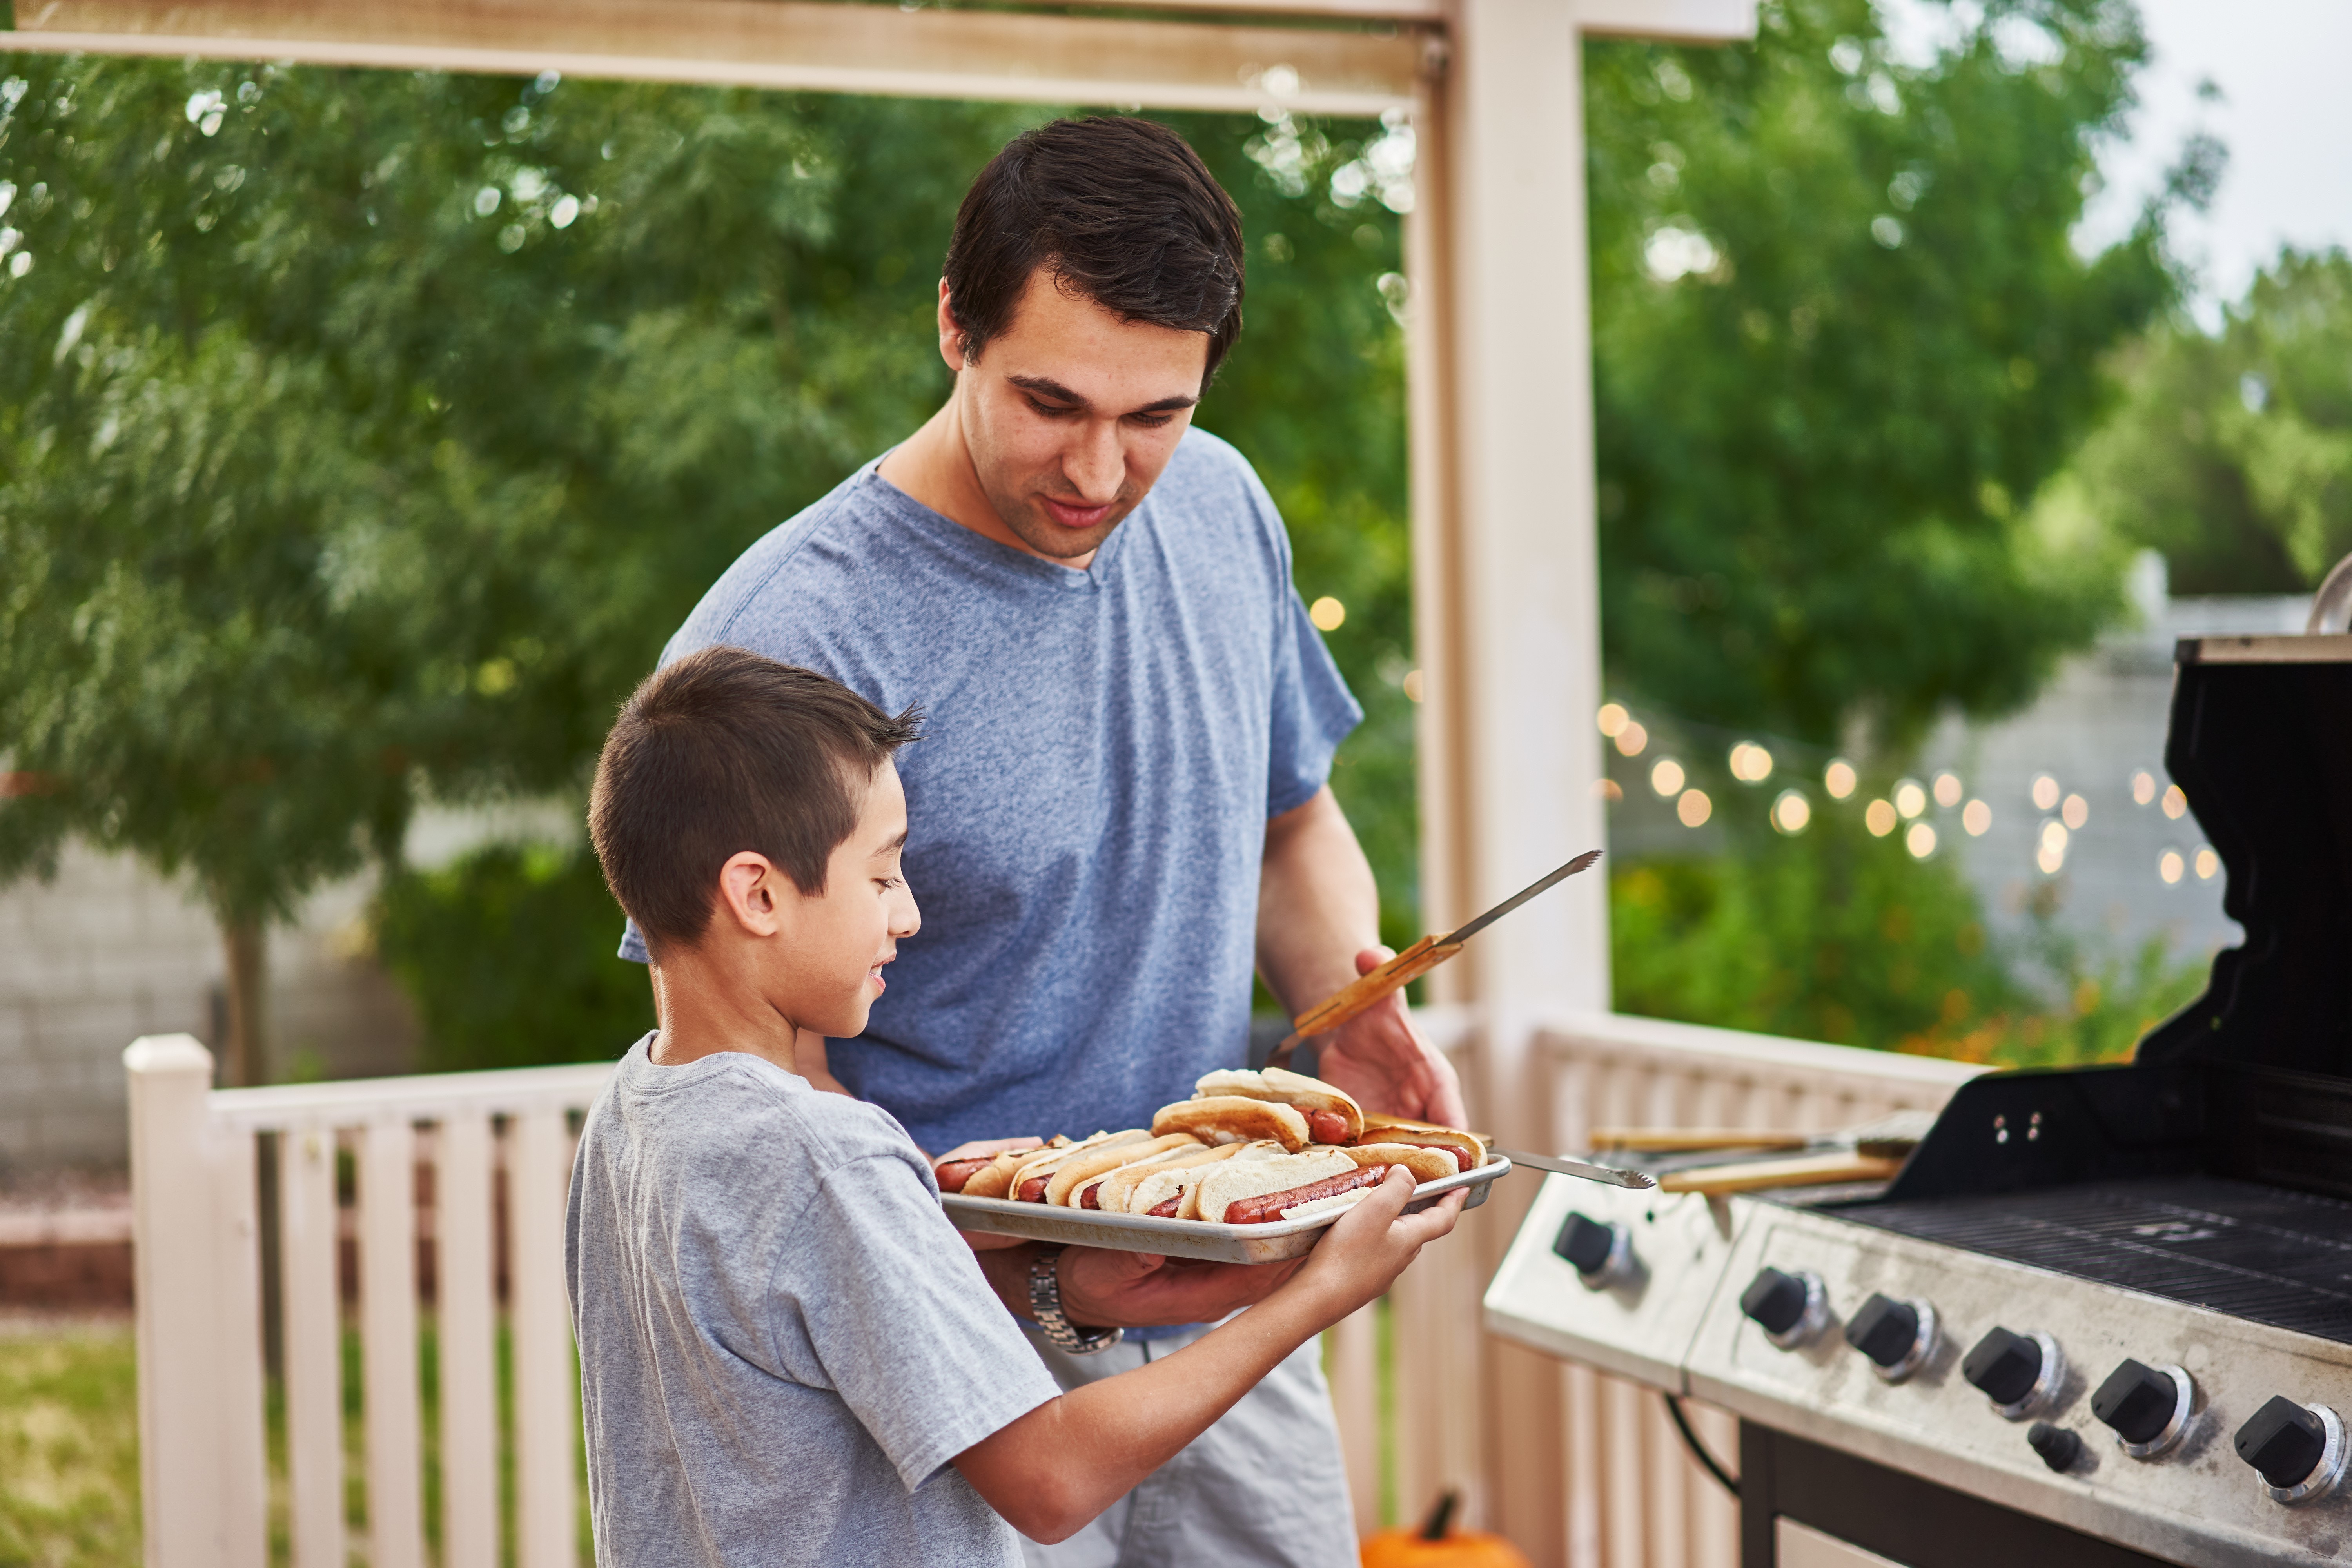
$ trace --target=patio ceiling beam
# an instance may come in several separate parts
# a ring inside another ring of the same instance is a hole
[[[0,33],[0,48],[300,61],[304,63],[530,75],[551,68],[568,75],[920,97],[1226,110],[1282,107],[1303,112],[1360,116],[1411,108],[1437,35],[1417,25],[1360,29],[1243,22],[944,9],[797,0],[17,0],[16,30]],[[1288,0],[1287,15],[1360,16],[1363,6],[1421,5],[1424,0]],[[1224,12],[1274,17],[1286,11],[1255,0],[1206,0]]]

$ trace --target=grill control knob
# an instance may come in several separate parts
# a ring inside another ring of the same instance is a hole
[[[2260,1473],[2268,1495],[2280,1503],[2295,1504],[2329,1494],[2342,1479],[2347,1468],[2347,1446],[2342,1421],[2326,1405],[2305,1407],[2284,1396],[2273,1396],[2235,1435],[2236,1454]]]
[[[1635,1271],[1629,1230],[1621,1224],[1596,1221],[1580,1213],[1571,1212],[1554,1238],[1553,1252],[1576,1268],[1581,1284],[1591,1290],[1632,1281]]]
[[[2053,1402],[2064,1377],[2063,1360],[2054,1342],[2045,1333],[2021,1334],[1996,1326],[1969,1352],[1960,1367],[1965,1379],[1986,1394],[2000,1414],[2011,1420],[2021,1419]]]
[[[1759,1325],[1769,1342],[1783,1350],[1794,1349],[1815,1339],[1827,1328],[1828,1310],[1824,1287],[1819,1275],[1808,1269],[1792,1273],[1768,1267],[1760,1270],[1739,1297],[1741,1312]]]
[[[2177,1446],[2191,1423],[2194,1386],[2188,1372],[2174,1365],[2151,1366],[2127,1358],[2114,1370],[2092,1396],[2093,1415],[2116,1431],[2119,1444],[2131,1458],[2151,1459]]]
[[[2063,1472],[2072,1468],[2082,1455],[2083,1446],[2081,1439],[2074,1431],[2043,1421],[2035,1423],[2028,1431],[2027,1443],[2053,1472]]]
[[[1916,1299],[1897,1300],[1874,1292],[1849,1321],[1843,1333],[1848,1344],[1864,1353],[1879,1377],[1890,1383],[1900,1383],[1914,1373],[1931,1356],[1937,1342],[1937,1319],[1932,1306]]]

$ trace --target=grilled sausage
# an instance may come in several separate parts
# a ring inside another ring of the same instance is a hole
[[[1223,1223],[1235,1225],[1268,1223],[1280,1219],[1284,1210],[1325,1198],[1336,1196],[1359,1189],[1377,1185],[1385,1180],[1390,1166],[1367,1166],[1283,1192],[1236,1200],[1227,1205]]]

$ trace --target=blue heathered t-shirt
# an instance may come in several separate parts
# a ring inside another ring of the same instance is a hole
[[[915,501],[867,467],[748,550],[709,591],[664,651],[665,662],[709,646],[732,645],[831,675],[889,711],[923,705],[926,738],[898,754],[911,822],[904,871],[923,916],[919,934],[904,942],[862,1039],[831,1047],[831,1070],[855,1093],[885,1108],[932,1152],[971,1139],[1136,1127],[1208,1071],[1244,1063],[1265,821],[1308,800],[1326,781],[1336,746],[1362,718],[1291,584],[1291,551],[1277,510],[1245,460],[1220,438],[1188,431],[1152,491],[1079,573],[992,542]],[[645,958],[633,930],[622,953]]]

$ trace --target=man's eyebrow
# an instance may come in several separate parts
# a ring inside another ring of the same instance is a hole
[[[1090,401],[1076,392],[1048,377],[1026,375],[1011,375],[1006,378],[1013,384],[1031,393],[1085,407],[1092,407]],[[1195,406],[1199,400],[1197,396],[1177,395],[1160,399],[1129,412],[1136,413],[1155,413],[1177,411]]]

